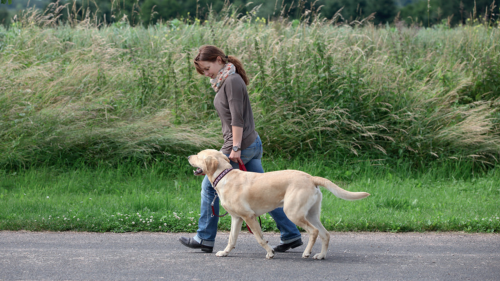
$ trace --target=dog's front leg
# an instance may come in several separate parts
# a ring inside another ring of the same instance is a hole
[[[221,251],[217,252],[216,256],[223,257],[228,255],[231,250],[235,248],[236,241],[242,226],[242,222],[243,222],[242,218],[240,217],[231,216],[231,229],[228,244],[224,251]]]
[[[251,228],[254,235],[257,241],[266,251],[267,252],[266,259],[272,259],[274,256],[274,251],[263,238],[263,234],[260,226],[258,222],[257,221],[255,216],[251,216],[253,217],[249,217],[245,218],[245,221],[250,228]]]

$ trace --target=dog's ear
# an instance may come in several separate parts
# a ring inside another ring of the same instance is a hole
[[[206,173],[211,175],[212,174],[216,172],[219,163],[217,159],[215,157],[209,156],[205,158],[206,169]]]

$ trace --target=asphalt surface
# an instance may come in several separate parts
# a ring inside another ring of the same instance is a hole
[[[276,253],[275,259],[265,260],[265,252],[257,243],[252,235],[244,232],[240,235],[236,247],[228,257],[216,257],[215,252],[224,248],[228,238],[228,233],[218,233],[214,253],[209,254],[187,248],[178,242],[178,237],[194,234],[138,233],[116,234],[112,233],[38,232],[0,232],[0,280],[313,280],[496,280],[500,280],[500,234],[430,233],[332,233],[329,251],[326,260],[301,259],[301,254],[307,244],[284,253]],[[279,242],[279,234],[267,233],[265,237],[272,246]],[[313,254],[320,251],[319,239],[313,250]],[[304,242],[308,241],[305,234]]]

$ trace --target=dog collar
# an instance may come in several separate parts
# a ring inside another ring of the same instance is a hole
[[[230,169],[226,169],[221,173],[219,175],[215,180],[213,184],[214,189],[215,188],[220,180],[231,171],[233,170],[232,168]]]

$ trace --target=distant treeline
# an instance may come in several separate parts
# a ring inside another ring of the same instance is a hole
[[[373,24],[380,24],[393,23],[396,18],[409,24],[414,24],[425,26],[444,23],[454,25],[465,23],[468,18],[480,18],[495,22],[500,12],[495,0],[333,0],[236,0],[230,1],[222,0],[79,0],[13,0],[11,4],[0,4],[0,23],[9,25],[14,14],[28,7],[35,7],[45,11],[51,3],[67,4],[68,9],[61,13],[61,20],[67,20],[68,11],[78,12],[82,18],[89,11],[103,22],[110,23],[120,21],[125,14],[129,22],[134,25],[140,24],[147,25],[176,18],[205,20],[211,9],[215,12],[221,11],[225,5],[229,4],[243,15],[252,11],[255,7],[260,6],[256,16],[270,20],[283,16],[294,19],[299,19],[309,11],[314,14],[320,13],[324,18],[331,19],[337,14],[339,20],[351,22],[357,20],[362,20],[374,14]]]

